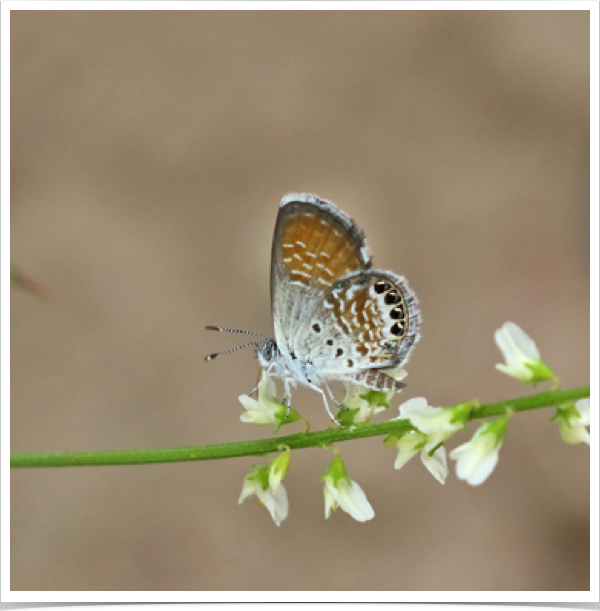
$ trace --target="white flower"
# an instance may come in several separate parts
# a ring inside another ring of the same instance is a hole
[[[269,488],[272,490],[277,490],[286,474],[289,467],[290,455],[289,447],[285,452],[281,453],[278,457],[273,460],[269,468]]]
[[[336,510],[339,507],[356,520],[362,522],[372,519],[374,516],[374,512],[361,487],[347,476],[343,463],[340,457],[336,455],[325,474],[320,478],[324,483],[325,513],[325,519],[329,518],[332,510]]]
[[[266,370],[263,370],[261,379],[258,388],[258,400],[254,399],[247,395],[241,395],[239,399],[246,411],[240,415],[240,421],[257,425],[279,424],[279,417],[282,407],[276,398],[277,393],[275,384],[273,380],[268,374]]]
[[[456,469],[456,474],[458,478],[473,486],[480,485],[487,479],[494,469],[498,461],[500,448],[503,442],[504,432],[508,422],[508,418],[501,418],[481,426],[470,441],[456,448],[450,452],[450,458],[457,460]]]
[[[507,364],[497,364],[496,368],[506,374],[517,379],[523,383],[536,384],[542,381],[555,379],[553,372],[541,361],[539,352],[533,340],[518,326],[512,322],[508,322],[495,332],[495,340],[505,359]]]
[[[462,428],[470,410],[470,404],[461,404],[453,408],[444,408],[429,406],[425,398],[417,397],[404,402],[399,408],[401,418],[408,419],[414,427],[427,436],[428,440],[426,447],[429,451],[445,441],[458,430]]]
[[[324,488],[325,506],[325,517],[328,518],[331,512],[339,507],[356,520],[362,522],[372,519],[374,516],[374,512],[361,487],[354,481],[347,482],[346,480],[341,480],[336,487],[331,480],[326,479]]]
[[[427,436],[417,431],[410,431],[402,435],[388,435],[384,440],[384,445],[390,449],[398,449],[398,454],[394,466],[397,470],[403,467],[410,459],[421,451],[427,442]]]
[[[551,421],[558,421],[560,425],[560,433],[563,441],[569,444],[576,444],[583,443],[590,444],[590,435],[586,428],[590,423],[590,401],[587,397],[576,402],[574,406],[572,404],[557,408],[557,412]]]
[[[425,466],[436,479],[439,483],[444,484],[448,473],[448,469],[445,448],[442,446],[437,448],[431,456],[424,448],[421,453],[421,460]]]
[[[389,435],[384,442],[387,448],[394,448],[398,450],[398,454],[394,465],[396,469],[400,469],[414,456],[420,452],[422,461],[425,466],[436,479],[443,485],[448,473],[446,457],[446,451],[444,447],[437,447],[432,455],[433,446],[428,441],[428,437],[417,431],[411,431],[401,436]]]
[[[389,408],[389,402],[397,391],[393,390],[387,392],[379,391],[374,391],[366,387],[358,385],[352,382],[344,382],[346,393],[341,405],[351,410],[359,410],[352,417],[352,424],[363,422],[367,422],[375,415]],[[403,368],[399,368],[383,370],[384,373],[398,381],[402,380],[407,374]],[[342,420],[346,420],[342,415]]]
[[[385,441],[387,447],[395,447],[399,450],[395,465],[396,469],[401,468],[409,459],[420,451],[423,464],[440,483],[444,484],[448,473],[446,451],[442,444],[458,430],[464,427],[473,406],[473,402],[462,403],[450,408],[435,407],[428,405],[426,399],[422,397],[416,397],[405,402],[399,408],[400,414],[399,419],[408,419],[417,430],[400,436],[396,435],[389,435]]]
[[[353,417],[352,422],[356,423],[368,421],[372,416],[386,410],[385,406],[372,405],[360,396],[369,393],[369,389],[365,387],[357,385],[351,382],[345,382],[346,393],[341,405],[351,410],[359,409]]]
[[[240,505],[248,496],[256,495],[261,503],[267,508],[277,526],[287,517],[289,508],[286,490],[281,482],[287,471],[289,464],[289,449],[278,457],[269,465],[263,467],[253,466],[253,471],[246,476],[238,502]]]
[[[346,393],[341,405],[351,410],[358,410],[350,418],[346,417],[342,414],[338,414],[345,426],[362,422],[367,422],[375,415],[390,408],[389,402],[397,391],[393,390],[387,392],[381,391],[375,391],[366,387],[355,384],[352,382],[344,382]],[[401,367],[381,371],[397,381],[402,380],[408,373]]]
[[[238,502],[241,504],[249,495],[256,494],[259,500],[268,510],[276,525],[280,526],[281,522],[287,517],[289,507],[286,490],[283,485],[279,486],[274,492],[269,488],[263,490],[262,486],[255,482],[252,484],[245,481],[241,496]]]
[[[240,504],[247,498],[252,495],[256,494],[259,500],[268,510],[277,526],[288,516],[288,502],[286,490],[282,484],[274,492],[269,486],[265,490],[262,484],[255,479],[251,479],[253,474],[249,474],[245,479],[242,491],[238,501]]]

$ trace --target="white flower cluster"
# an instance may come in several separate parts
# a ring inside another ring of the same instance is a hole
[[[267,508],[277,527],[287,516],[289,507],[286,490],[281,482],[287,471],[289,464],[289,450],[286,450],[269,464],[263,467],[253,466],[253,472],[246,476],[241,494],[238,502],[242,503],[248,496],[256,495],[261,503]],[[324,482],[325,518],[329,518],[331,512],[339,507],[358,521],[363,522],[374,518],[374,512],[361,487],[347,476],[344,464],[336,450],[336,455],[329,467],[320,479]]]
[[[412,428],[408,431],[388,435],[384,441],[386,447],[397,450],[395,468],[399,469],[418,453],[424,465],[437,481],[444,484],[449,471],[444,443],[459,430],[466,428],[477,402],[469,402],[446,408],[430,406],[422,396],[405,401],[399,408],[399,420],[408,421]],[[508,414],[481,425],[470,440],[451,451],[448,456],[456,462],[456,477],[473,486],[481,485],[496,467],[510,417],[510,409]],[[507,363],[495,365],[498,369],[524,383],[533,385],[546,380],[556,380],[554,374],[540,359],[540,355],[533,340],[514,323],[508,321],[495,333],[495,340]],[[288,449],[264,467],[253,466],[253,471],[245,479],[239,502],[254,494],[267,509],[278,527],[288,514],[288,501],[285,489],[281,483],[288,469],[290,453]],[[324,483],[325,517],[338,507],[360,522],[373,519],[374,512],[362,488],[348,476],[338,451],[334,449],[335,457],[320,480]],[[240,400],[246,411],[241,416],[242,421],[257,425],[272,424],[278,428],[283,424],[300,419],[299,415],[278,401],[273,380],[263,371],[256,400],[246,395],[241,395]],[[394,392],[377,392],[346,382],[346,393],[343,404],[347,411],[340,411],[338,418],[345,427],[352,427],[368,421],[376,414],[387,409]],[[586,428],[590,422],[589,398],[559,406],[553,420],[559,423],[561,437],[568,444],[590,443],[589,433]],[[385,372],[399,380],[407,375],[402,368]]]
[[[423,397],[409,400],[400,406],[400,419],[407,419],[416,430],[407,434],[399,435],[388,435],[385,441],[387,447],[398,449],[398,454],[395,464],[396,469],[402,468],[406,462],[420,451],[421,459],[424,465],[441,484],[445,483],[448,473],[445,449],[442,444],[458,430],[465,428],[473,403],[460,404],[452,408],[430,407]],[[450,458],[457,461],[456,473],[458,478],[472,485],[480,485],[490,475],[498,460],[498,453],[501,446],[508,418],[501,418],[491,423],[485,424],[476,432],[472,440],[458,447],[449,454]]]

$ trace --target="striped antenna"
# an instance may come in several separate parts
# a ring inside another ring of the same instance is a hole
[[[250,346],[257,346],[262,342],[258,341],[253,341],[221,352],[210,354],[205,357],[205,362],[211,361],[219,357]],[[206,330],[210,330],[248,335],[256,336],[261,338],[266,341],[269,339],[258,333],[215,326],[206,326]]]
[[[212,330],[220,332],[225,332],[241,334],[257,336],[262,338],[268,341],[268,338],[261,334],[244,330],[239,330],[209,325],[205,326],[206,330]]]

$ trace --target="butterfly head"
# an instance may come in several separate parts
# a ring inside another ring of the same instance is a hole
[[[271,339],[272,340],[267,340],[257,345],[256,352],[257,350],[257,356],[261,367],[266,368],[275,360],[279,357],[280,354],[279,349],[275,341]]]

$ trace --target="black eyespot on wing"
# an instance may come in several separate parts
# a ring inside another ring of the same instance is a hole
[[[390,311],[390,316],[392,319],[396,319],[396,320],[404,317],[404,310],[402,306],[401,305],[394,308]]]
[[[404,324],[400,322],[400,323],[396,322],[391,328],[390,330],[393,335],[400,336],[404,333]]]
[[[401,297],[395,290],[391,290],[386,294],[385,299],[385,303],[388,305],[396,304],[400,302],[401,301]]]
[[[381,294],[390,289],[392,285],[382,280],[378,280],[374,285],[374,289],[376,293]]]
[[[321,332],[321,328],[319,324],[318,323],[314,323],[312,326],[312,328],[316,333],[320,333]]]
[[[354,366],[354,361],[352,359],[348,359],[347,361],[347,365],[350,369],[351,368]]]
[[[333,346],[334,342],[332,339],[328,339],[326,342],[327,345],[329,346]]]
[[[338,348],[336,351],[336,355],[334,356],[338,357],[342,356],[344,354],[344,350],[342,348]]]

